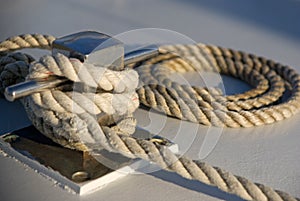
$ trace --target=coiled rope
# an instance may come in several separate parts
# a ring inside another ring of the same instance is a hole
[[[139,104],[139,100],[143,104],[178,118],[207,125],[234,127],[248,127],[272,123],[290,117],[299,111],[300,85],[299,75],[291,68],[261,57],[233,50],[201,44],[193,45],[177,45],[160,47],[160,54],[148,60],[126,67],[121,71],[93,66],[89,64],[84,64],[73,58],[68,58],[61,54],[50,55],[41,57],[39,61],[35,61],[31,56],[23,53],[15,53],[11,51],[26,48],[35,48],[50,49],[54,37],[36,34],[32,35],[28,34],[9,38],[0,43],[0,90],[4,90],[7,86],[30,79],[46,79],[54,75],[67,78],[74,83],[76,87],[65,85],[49,90],[33,94],[21,99],[27,113],[34,126],[42,133],[65,147],[73,148],[85,151],[95,151],[101,147],[113,152],[117,152],[131,158],[141,158],[155,163],[169,171],[173,171],[186,178],[200,181],[208,185],[216,186],[223,191],[234,194],[246,200],[259,200],[290,201],[300,200],[285,193],[260,184],[254,183],[245,178],[234,175],[218,167],[214,167],[204,162],[194,161],[184,156],[180,157],[173,153],[166,147],[150,140],[134,138],[131,134],[135,131],[136,122],[132,114]],[[212,88],[202,88],[193,86],[181,85],[169,79],[168,74],[175,72],[183,73],[190,71],[212,71],[233,76],[246,81],[255,88],[242,94],[223,96],[219,90]],[[284,103],[278,103],[286,89],[291,91],[290,97]]]

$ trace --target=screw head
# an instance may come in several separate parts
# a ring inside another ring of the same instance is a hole
[[[72,174],[72,179],[73,181],[78,183],[83,182],[89,180],[90,176],[88,175],[90,174],[84,171],[79,171]]]

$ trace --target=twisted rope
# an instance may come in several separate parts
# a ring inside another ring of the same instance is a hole
[[[21,100],[30,119],[35,127],[42,133],[65,147],[93,152],[100,148],[119,153],[131,158],[141,158],[155,163],[169,171],[173,171],[186,178],[200,181],[208,185],[216,186],[223,191],[234,194],[246,200],[259,200],[290,201],[300,200],[285,193],[260,184],[254,183],[245,178],[234,175],[217,167],[213,167],[206,163],[175,155],[165,146],[148,140],[135,138],[131,135],[135,130],[136,122],[131,113],[139,106],[138,98],[145,105],[149,106],[175,117],[207,125],[235,127],[246,127],[272,123],[289,117],[298,112],[299,108],[299,76],[293,69],[263,58],[232,50],[208,45],[187,45],[165,46],[160,48],[160,55],[132,66],[135,70],[126,67],[124,71],[115,71],[84,64],[77,60],[68,58],[60,54],[42,57],[37,63],[29,55],[18,53],[11,53],[10,51],[23,48],[39,48],[50,49],[54,36],[37,35],[24,35],[10,38],[0,43],[1,58],[0,63],[0,80],[2,90],[7,86],[28,79],[40,78],[45,79],[52,75],[63,76],[74,82],[74,86],[66,85],[53,89],[29,95]],[[223,96],[219,90],[181,85],[169,79],[167,75],[171,72],[179,72],[183,73],[190,71],[212,71],[230,75],[246,81],[255,88],[245,93],[229,96]],[[286,89],[291,89],[291,95],[287,101],[283,103],[276,104]],[[136,90],[139,81],[138,74],[140,78],[140,87]]]
[[[233,127],[247,127],[256,126],[273,123],[290,117],[299,111],[300,102],[299,101],[299,77],[295,70],[288,67],[263,58],[233,50],[198,44],[200,45],[182,45],[161,47],[161,52],[167,52],[144,62],[139,63],[137,69],[144,86],[137,90],[141,103],[175,117],[206,125]],[[176,72],[201,71],[199,70],[212,71],[229,75],[238,78],[247,82],[255,88],[243,94],[224,96],[214,89],[201,88],[196,86],[182,85],[169,79],[169,74]],[[274,104],[283,94],[286,90],[287,85],[292,88],[292,94],[286,102],[279,104]],[[206,59],[208,65],[199,63],[199,58]],[[203,53],[196,49],[200,49],[206,53]]]

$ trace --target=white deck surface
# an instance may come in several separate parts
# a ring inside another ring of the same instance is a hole
[[[83,1],[75,0],[11,0],[2,2],[0,9],[0,39],[23,33],[47,33],[57,36],[61,36],[81,30],[88,29],[98,30],[112,35],[139,28],[161,28],[173,30],[188,36],[198,42],[208,43],[243,50],[271,58],[292,66],[300,72],[300,1],[296,0],[279,1],[275,0],[254,0],[250,1],[230,0],[190,1],[168,0],[164,1],[116,0],[87,0]],[[221,167],[233,173],[287,192],[300,198],[300,114],[290,119],[271,125],[247,129],[224,129],[216,146],[208,156],[203,159],[213,165]],[[141,200],[145,201],[162,200],[174,201],[189,200],[240,200],[235,197],[221,192],[215,188],[206,186],[197,182],[183,179],[175,174],[162,171],[147,174],[131,175],[117,181],[98,192],[84,196],[73,195],[57,187],[53,183],[38,175],[30,169],[26,168],[12,159],[0,156],[0,200],[43,200],[47,201],[56,200],[74,200],[88,201],[96,200],[117,201]],[[199,151],[206,135],[217,136],[216,130],[209,130],[205,127],[172,119],[163,127],[163,133],[167,136],[176,133],[177,137],[176,142],[182,147],[187,146],[189,140],[194,140],[186,153],[195,159],[203,158],[204,153]],[[21,128],[30,124],[21,105],[17,103],[9,103],[0,98],[0,135]],[[154,122],[151,128],[155,131]],[[188,138],[183,136],[192,133]],[[143,111],[137,115],[142,117]],[[193,139],[195,132],[197,136]]]

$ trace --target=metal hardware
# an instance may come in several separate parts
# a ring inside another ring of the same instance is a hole
[[[116,70],[121,70],[124,66],[144,60],[152,57],[158,54],[158,48],[153,45],[144,47],[141,49],[137,49],[124,55],[124,44],[118,40],[105,34],[91,31],[85,31],[66,36],[55,40],[52,45],[52,52],[55,53],[59,52],[69,57],[76,58],[84,62],[91,63],[97,66],[112,68]],[[5,89],[5,96],[7,100],[12,101],[34,93],[44,91],[42,90],[53,88],[64,84],[69,80],[54,76],[44,80],[30,80],[14,85],[10,86]]]
[[[10,86],[5,89],[5,93],[4,94],[6,99],[11,102],[22,97],[35,93],[40,92],[46,89],[53,88],[66,83],[69,81],[65,78],[61,78],[56,76],[52,76],[47,79],[39,80],[33,80],[27,81]]]
[[[166,146],[170,146],[174,144],[174,143],[167,139],[161,136],[156,135],[148,139],[149,141],[154,143],[157,144]]]
[[[56,53],[58,52],[63,54],[68,57],[77,58],[83,62],[88,59],[91,54],[95,54],[111,48],[115,50],[117,49],[124,54],[124,46],[122,42],[108,35],[101,33],[93,31],[84,31],[65,36],[57,39],[53,41],[52,46],[52,53]],[[96,62],[104,62],[99,60]]]
[[[125,53],[125,57],[124,64],[125,66],[130,64],[135,63],[148,59],[157,55],[158,54],[158,50],[157,46],[153,45],[148,46],[144,47],[141,49],[139,49]]]
[[[72,174],[72,180],[76,182],[82,182],[87,181],[90,177],[88,172],[83,171],[79,171]]]

